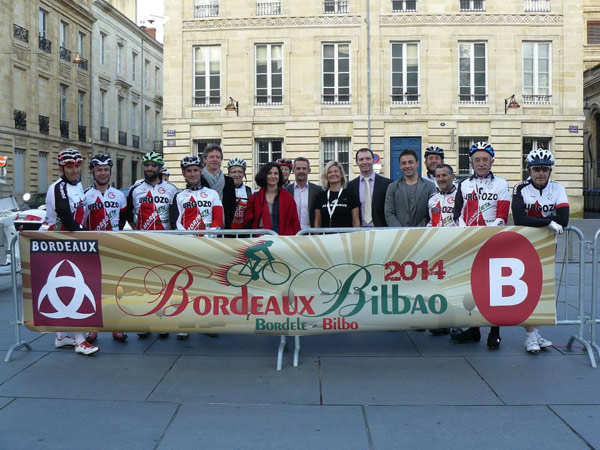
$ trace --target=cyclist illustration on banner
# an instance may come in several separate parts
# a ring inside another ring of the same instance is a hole
[[[245,249],[244,254],[247,262],[232,265],[225,273],[225,279],[231,286],[240,287],[244,286],[253,281],[259,280],[261,276],[266,283],[273,285],[281,285],[289,280],[291,273],[290,268],[284,263],[275,260],[268,248],[273,244],[273,241],[262,241]]]

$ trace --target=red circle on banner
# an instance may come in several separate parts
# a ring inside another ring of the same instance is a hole
[[[473,297],[479,311],[486,320],[495,325],[501,326],[516,325],[522,323],[531,315],[538,303],[542,289],[543,276],[541,262],[537,251],[527,238],[515,232],[502,232],[487,240],[479,250],[473,262],[471,273],[471,286]]]

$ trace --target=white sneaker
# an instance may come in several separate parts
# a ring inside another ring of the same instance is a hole
[[[544,349],[552,346],[552,342],[543,338],[540,334],[536,332],[536,334],[537,344],[538,344],[540,348]]]
[[[533,335],[529,337],[528,336],[525,342],[526,350],[529,352],[533,353],[537,353],[540,351],[540,347],[538,343],[537,339],[535,335]]]
[[[57,337],[55,337],[55,346],[56,348],[60,348],[66,346],[75,346],[76,342],[74,338],[68,335],[65,335],[61,340]]]
[[[97,352],[99,351],[99,347],[93,345],[86,341],[83,341],[83,342],[75,346],[75,351],[76,353],[80,353],[86,355],[92,355]]]

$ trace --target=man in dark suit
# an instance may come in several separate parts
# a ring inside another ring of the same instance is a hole
[[[293,195],[296,203],[301,229],[309,228],[314,226],[315,212],[315,202],[319,194],[322,190],[321,186],[308,182],[308,176],[311,172],[309,159],[303,157],[297,157],[294,161],[292,169],[295,177],[295,182],[288,184],[285,188],[289,193]]]
[[[361,227],[387,227],[384,210],[385,199],[387,188],[391,181],[390,179],[376,174],[373,170],[373,153],[371,149],[367,148],[361,148],[356,153],[355,160],[360,170],[360,176],[349,182],[347,188],[359,198],[361,204],[360,211]]]

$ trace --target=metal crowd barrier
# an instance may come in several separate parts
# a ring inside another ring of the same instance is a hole
[[[596,234],[593,244],[585,239],[581,230],[575,227],[570,226],[565,228],[564,251],[562,258],[561,275],[559,279],[559,289],[557,295],[557,315],[560,298],[560,290],[562,286],[562,274],[565,272],[564,319],[557,321],[557,325],[578,325],[577,334],[571,335],[565,347],[571,351],[574,340],[583,345],[583,350],[586,351],[592,368],[597,368],[596,360],[599,349],[595,341],[595,329],[597,321],[597,281],[598,249],[597,244],[600,234],[600,229]],[[570,318],[570,309],[573,305],[569,303],[570,297],[568,293],[569,268],[570,264],[578,264],[579,268],[578,273],[576,305],[577,313],[576,318]],[[585,268],[586,248],[590,249],[592,256],[592,282],[591,311],[589,315],[585,310]],[[576,235],[578,241],[573,240]],[[558,253],[555,258],[559,260]]]

